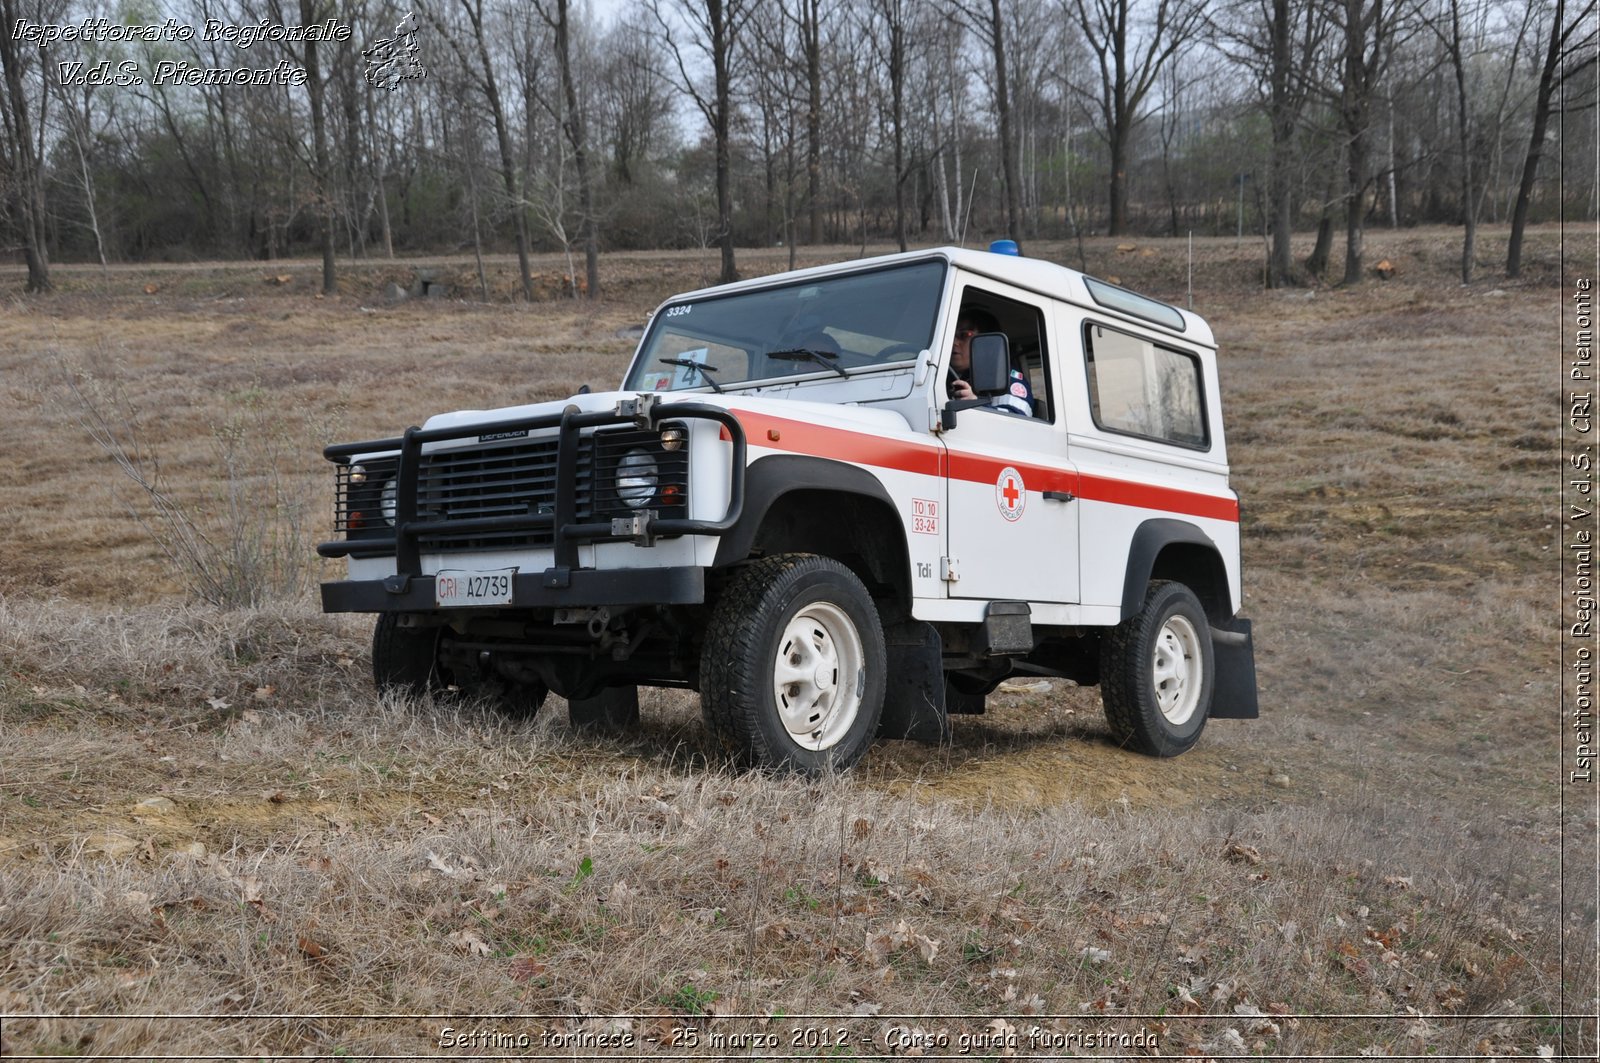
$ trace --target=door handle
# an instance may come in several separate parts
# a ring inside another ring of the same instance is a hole
[[[1075,500],[1075,496],[1070,491],[1043,491],[1043,498],[1046,500],[1067,503]]]

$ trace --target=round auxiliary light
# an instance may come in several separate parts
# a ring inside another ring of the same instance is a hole
[[[383,518],[388,524],[394,525],[396,514],[397,481],[391,478],[384,485],[380,495],[380,507]]]
[[[677,426],[663,428],[660,437],[660,441],[663,448],[668,451],[676,451],[682,448],[687,440],[687,429]]]
[[[361,484],[366,482],[367,478],[367,471],[365,467],[359,464],[353,466],[349,469],[348,478],[349,482],[353,484]]]
[[[616,479],[616,490],[620,499],[633,508],[641,508],[649,504],[654,496],[658,480],[658,471],[654,458],[641,448],[629,451],[619,462]]]

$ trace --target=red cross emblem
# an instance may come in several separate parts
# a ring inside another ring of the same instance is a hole
[[[996,481],[996,502],[1001,515],[1006,521],[1015,522],[1022,516],[1026,502],[1026,490],[1022,475],[1014,468],[1009,466],[1002,469]]]

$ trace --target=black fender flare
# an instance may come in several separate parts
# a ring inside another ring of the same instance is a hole
[[[1132,539],[1126,570],[1121,615],[1123,622],[1136,615],[1142,607],[1157,559],[1163,550],[1175,544],[1200,548],[1215,558],[1219,576],[1209,589],[1216,600],[1209,608],[1216,677],[1211,714],[1214,718],[1253,719],[1259,716],[1258,695],[1251,621],[1236,615],[1238,604],[1232,601],[1221,553],[1214,541],[1196,526],[1180,520],[1160,518],[1143,522]],[[1203,589],[1191,586],[1198,594]]]
[[[893,501],[879,480],[870,473],[856,466],[835,460],[802,455],[773,455],[760,458],[749,465],[746,471],[744,507],[738,523],[720,538],[713,566],[722,567],[736,563],[748,557],[760,529],[773,505],[783,496],[800,490],[824,490],[867,497],[884,505],[893,513]]]
[[[1143,522],[1132,537],[1126,566],[1121,606],[1121,619],[1126,620],[1137,614],[1143,605],[1156,560],[1164,549],[1175,544],[1198,546],[1214,554],[1225,577],[1226,567],[1222,563],[1221,552],[1214,541],[1199,528],[1187,522],[1168,518],[1156,518]],[[1221,600],[1219,612],[1225,617],[1233,617],[1237,607],[1231,600],[1231,593],[1225,578],[1216,590]]]

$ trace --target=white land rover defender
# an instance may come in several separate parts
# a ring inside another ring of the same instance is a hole
[[[442,414],[396,438],[330,446],[324,453],[337,467],[337,540],[318,546],[322,556],[348,558],[348,579],[322,584],[324,610],[377,613],[372,665],[379,689],[478,691],[514,712],[534,712],[551,690],[569,700],[574,725],[619,728],[637,719],[639,684],[698,689],[708,727],[748,764],[810,773],[854,764],[876,737],[947,740],[950,713],[982,712],[985,696],[1008,675],[1055,676],[1098,685],[1116,739],[1155,756],[1174,756],[1195,744],[1208,717],[1254,718],[1258,710],[1250,622],[1241,618],[1239,500],[1229,485],[1213,334],[1198,316],[1042,260],[944,247],[792,272],[679,295],[655,312],[619,391],[505,409]],[[958,319],[998,326],[971,339],[964,377],[977,397],[956,400],[951,359]],[[1006,394],[1031,394],[1032,416],[995,404]]]

